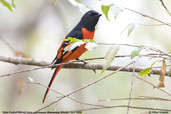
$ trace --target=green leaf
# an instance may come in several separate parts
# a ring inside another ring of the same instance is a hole
[[[90,39],[82,39],[81,41],[88,43],[91,42],[96,42],[94,40]]]
[[[70,43],[73,43],[79,41],[79,39],[73,38],[71,37],[67,37],[69,38],[63,38],[64,41],[70,41]]]
[[[76,2],[81,3],[83,3],[79,0],[75,0]]]
[[[66,38],[64,38],[61,40],[66,41],[70,41],[70,43],[74,43],[80,41],[82,41],[86,43],[92,42],[96,42],[94,40],[90,39],[84,39],[80,40],[76,38],[70,37]]]
[[[14,0],[12,0],[12,4],[13,8],[16,8],[16,6],[14,2]]]
[[[80,0],[69,0],[70,3],[74,6],[78,6],[80,10],[86,11],[84,10],[90,10],[91,8],[90,7]]]
[[[158,60],[154,61],[151,65],[152,68],[154,64],[158,62],[161,62],[163,60]]]
[[[106,54],[105,57],[105,64],[102,71],[101,70],[101,75],[102,75],[104,71],[108,68],[114,59],[119,50],[119,45],[117,45],[110,47],[110,48]]]
[[[112,5],[102,5],[101,8],[102,11],[106,17],[106,18],[109,22],[108,13],[108,12],[110,8]]]
[[[63,41],[69,41],[70,45],[64,48],[64,51],[70,51],[76,47],[80,46],[81,45],[86,43],[86,48],[89,50],[93,50],[97,45],[94,40],[88,39],[84,39],[80,40],[76,38],[69,37],[67,38],[63,38]]]
[[[79,46],[86,43],[86,44],[85,48],[89,50],[93,50],[97,45],[94,40],[88,39],[84,39],[80,40],[75,38],[69,37],[67,38],[63,38],[63,41],[69,41],[70,45],[64,48],[64,51],[70,51]]]
[[[139,56],[139,52],[136,50],[135,50],[131,52],[131,59],[132,59],[137,56]]]
[[[111,8],[111,12],[113,15],[115,19],[116,19],[120,12],[121,13],[123,10],[124,9],[120,6],[116,4],[113,4]]]
[[[91,39],[87,39],[91,42],[95,42],[95,41]]]
[[[127,36],[128,35],[129,36],[132,32],[134,29],[136,24],[134,23],[129,23],[131,24],[127,25],[121,33],[120,36],[125,32],[125,30],[129,29],[128,30]]]
[[[167,14],[171,16],[171,12],[167,12],[169,13]]]
[[[135,24],[130,24],[128,27],[128,37],[134,29],[135,28]]]
[[[139,56],[139,54],[144,47],[142,46],[140,46],[137,50],[133,50],[131,53],[131,59],[132,59],[137,56]]]
[[[151,65],[151,67],[145,69],[139,72],[140,77],[141,76],[145,76],[149,74],[150,74],[150,73],[152,70],[152,68],[155,63],[163,61],[163,60],[158,60],[154,61]],[[164,63],[165,62],[163,62],[163,63]],[[164,66],[164,65],[163,64],[163,66]],[[163,69],[164,69],[164,68],[163,67]]]
[[[79,41],[72,43],[68,46],[67,45],[64,49],[64,51],[70,51],[76,48],[77,47],[82,45],[86,43],[80,40]]]
[[[1,4],[8,8],[11,12],[13,11],[12,8],[11,4],[7,2],[4,0],[0,0]]]
[[[54,1],[55,6],[58,0],[54,0]]]
[[[148,67],[150,68],[147,68],[139,72],[139,75],[144,77],[145,76],[146,76],[151,73],[152,69],[152,67]]]

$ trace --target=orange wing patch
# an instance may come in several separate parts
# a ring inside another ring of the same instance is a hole
[[[68,43],[63,49],[62,45],[60,47],[58,51],[57,58],[58,59],[59,59],[63,56],[62,51],[63,51],[65,47],[69,46],[71,43]],[[65,42],[63,40],[62,44]],[[65,56],[65,55],[64,54],[64,56]]]
[[[85,48],[85,45],[87,44],[82,44],[84,45],[79,46],[76,50],[69,54],[69,57],[68,55],[64,61],[65,62],[70,61],[68,60],[73,60],[78,58],[86,51],[88,50]]]
[[[69,51],[63,56],[63,60],[69,56],[72,52],[73,51]]]
[[[62,55],[62,52],[63,48],[60,48],[57,55],[57,59],[60,59]]]
[[[91,32],[93,31],[86,30],[85,28],[82,28],[81,30],[83,34],[83,39],[89,39],[93,40],[95,31]]]

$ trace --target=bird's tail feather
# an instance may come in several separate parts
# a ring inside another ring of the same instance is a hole
[[[48,93],[53,82],[58,73],[61,69],[63,66],[63,65],[56,67],[55,72],[54,72],[49,84],[45,94],[42,102],[44,103],[46,99]]]

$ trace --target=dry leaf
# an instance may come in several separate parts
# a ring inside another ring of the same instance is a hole
[[[23,91],[25,86],[25,82],[23,78],[21,77],[23,76],[18,76],[16,81],[16,85],[18,89],[19,93],[18,91],[18,95],[21,95]]]
[[[166,71],[166,64],[164,59],[162,62],[162,66],[160,71],[159,84],[156,86],[154,87],[157,88],[165,87],[164,82],[164,78]]]
[[[15,51],[14,54],[14,56],[19,57],[25,58],[29,58],[27,55],[22,52],[18,51]]]

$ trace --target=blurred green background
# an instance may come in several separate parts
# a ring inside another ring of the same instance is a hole
[[[66,34],[78,23],[85,10],[78,6],[73,4],[72,0],[57,0],[56,6],[53,0],[15,0],[16,8],[11,12],[0,3],[0,36],[14,47],[19,50],[25,53],[28,57],[51,62],[54,58],[56,56],[57,50]],[[108,22],[104,15],[100,18],[95,35],[95,41],[102,43],[125,43],[139,45],[147,45],[158,48],[166,52],[171,52],[171,28],[167,26],[143,26],[138,24],[159,24],[154,21],[131,12],[125,10],[119,14],[115,20],[109,12],[109,20]],[[26,82],[30,82],[29,77],[33,78],[34,82],[40,83],[47,86],[54,71],[50,69],[43,69],[15,75],[8,77],[0,78],[0,112],[5,111],[22,111],[34,111],[56,100],[60,95],[53,92],[49,92],[45,104],[41,104],[46,88],[39,85],[29,84]],[[96,104],[109,105],[128,105],[128,100],[118,101],[107,101],[99,102],[100,99],[125,98],[129,97],[131,85],[132,73],[124,72],[120,72],[108,78],[73,95],[72,97],[84,102]],[[71,92],[87,84],[100,78],[100,71],[94,72],[90,70],[66,69],[62,69],[54,81],[52,88],[57,91],[66,94]],[[144,13],[168,23],[171,22],[171,16],[168,15],[162,6],[159,0],[116,0],[125,7]],[[168,98],[171,98],[171,97],[167,95],[147,84],[135,78],[133,86],[132,97],[145,96]],[[55,105],[48,107],[43,111],[57,111],[74,110],[92,107],[77,103],[66,98]],[[157,101],[152,101],[144,100],[146,101],[132,100],[131,105],[136,106],[171,109],[171,102]],[[34,66],[16,65],[0,62],[0,75],[14,72],[20,70],[31,68]],[[111,46],[103,46],[99,45],[95,50],[86,52],[81,58],[82,59],[96,57],[103,57],[110,47]],[[88,111],[83,112],[83,114],[125,114],[127,109],[125,108],[115,108],[111,109],[107,109]],[[102,13],[101,8],[101,4],[106,0],[80,0],[90,8]],[[0,51],[1,55],[10,56],[14,56],[14,55],[10,48],[2,41],[0,41]],[[138,66],[149,67],[156,59],[140,58],[136,64]],[[138,23],[128,38],[125,32],[121,37],[120,35],[124,28],[131,23]],[[130,62],[131,58],[116,58],[112,64],[119,65],[124,65]],[[121,46],[119,53],[121,55],[125,54],[130,54],[134,48]],[[167,77],[165,79],[165,86],[164,90],[171,93],[171,78]],[[154,84],[157,84],[159,76],[155,75],[150,77],[144,77],[144,79],[149,81]],[[130,114],[134,114],[142,112],[148,113],[148,110],[142,110],[130,109]],[[171,1],[164,1],[167,7],[171,10]],[[100,63],[104,62],[101,60],[91,62]],[[105,71],[104,75],[109,73],[112,71]],[[160,63],[156,65],[162,65]]]

